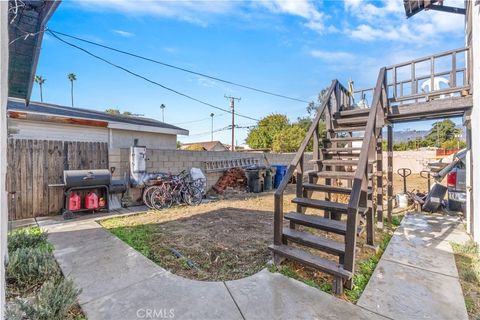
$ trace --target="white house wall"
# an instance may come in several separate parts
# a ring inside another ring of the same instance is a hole
[[[0,4],[0,319],[4,319],[5,299],[5,266],[4,262],[7,257],[7,231],[8,225],[6,184],[5,186],[6,172],[7,125],[6,114],[6,109],[8,90],[8,5],[8,1],[1,1]]]
[[[473,107],[471,116],[472,138],[472,144],[471,148],[472,154],[472,172],[473,184],[472,189],[473,209],[473,214],[474,218],[472,224],[475,242],[480,242],[480,201],[477,199],[480,199],[480,139],[477,137],[480,137],[480,4],[471,3],[473,7],[472,14],[472,40],[473,66]]]
[[[109,143],[110,147],[117,148],[128,148],[134,145],[134,139],[138,139],[138,145],[145,146],[151,149],[164,149],[171,150],[176,149],[177,136],[172,134],[164,134],[144,132],[133,131],[127,130],[111,129],[111,139]]]
[[[9,137],[21,139],[55,140],[68,141],[91,142],[108,142],[108,128],[90,127],[75,125],[33,121],[13,119],[8,119],[8,125]]]

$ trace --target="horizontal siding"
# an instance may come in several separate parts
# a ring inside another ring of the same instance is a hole
[[[108,142],[108,128],[89,127],[74,125],[43,122],[13,119],[8,119],[8,125],[9,137],[20,139],[54,140],[65,141],[92,142]]]

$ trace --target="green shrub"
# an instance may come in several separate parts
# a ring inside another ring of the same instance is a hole
[[[67,313],[72,307],[76,305],[78,296],[82,290],[77,290],[71,280],[67,280],[60,277],[56,277],[53,279],[45,282],[40,289],[36,298],[31,301],[16,300],[16,305],[9,313],[11,319],[21,319],[25,315],[27,319],[34,320],[62,320],[67,318]]]
[[[27,228],[24,228],[12,231],[8,236],[8,250],[10,253],[20,248],[33,247],[44,246],[48,246],[47,239],[47,233],[43,231],[37,227],[31,227]]]
[[[9,262],[7,268],[7,279],[13,282],[22,288],[33,287],[41,284],[48,279],[59,274],[59,269],[53,254],[49,251],[42,248],[39,247],[35,248],[20,248],[10,254]]]

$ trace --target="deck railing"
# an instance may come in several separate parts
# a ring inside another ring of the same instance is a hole
[[[423,102],[438,98],[461,96],[468,94],[470,87],[469,78],[470,80],[469,69],[472,67],[468,65],[471,53],[469,47],[465,47],[444,52],[437,54],[408,61],[386,67],[386,71],[387,93],[390,105],[398,105]],[[358,101],[364,96],[372,98],[373,94],[374,88],[355,90],[354,94],[355,100]]]

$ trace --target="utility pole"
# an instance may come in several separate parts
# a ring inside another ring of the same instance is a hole
[[[211,141],[213,141],[213,121],[214,113],[212,113],[210,114],[211,120]]]
[[[235,100],[240,101],[241,99],[240,97],[236,97],[224,95],[225,98],[230,100],[230,105],[232,117],[232,128],[231,147],[231,151],[235,151],[235,145],[234,132],[235,124],[234,117],[235,113],[234,110]]]
[[[162,122],[166,122],[164,120],[164,110],[166,106],[163,104],[161,104],[160,108],[162,112]]]

